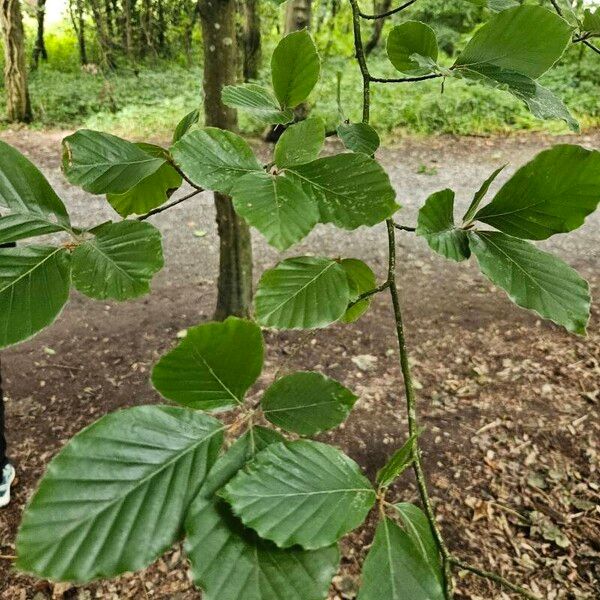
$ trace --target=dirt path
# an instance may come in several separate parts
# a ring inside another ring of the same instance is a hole
[[[444,531],[456,553],[482,566],[530,584],[543,599],[596,598],[600,551],[599,476],[600,328],[596,303],[588,339],[575,338],[517,308],[479,276],[475,265],[455,265],[431,254],[424,243],[408,233],[400,236],[399,269],[414,366],[420,389],[420,407],[427,429],[423,436],[433,495]],[[184,204],[155,219],[165,238],[166,268],[156,279],[151,296],[125,304],[99,304],[76,294],[56,324],[30,342],[4,352],[11,446],[22,477],[13,506],[0,512],[0,555],[12,555],[14,535],[22,507],[48,460],[74,432],[110,409],[159,400],[148,384],[148,373],[160,353],[173,345],[177,330],[210,318],[214,300],[213,283],[217,257],[214,212],[208,194],[198,202]],[[268,334],[268,367],[260,386],[267,385],[277,368],[322,370],[356,390],[361,399],[346,426],[327,436],[360,462],[370,477],[393,448],[403,442],[406,429],[399,371],[391,353],[395,343],[386,298],[381,296],[366,317],[352,326],[337,326],[323,332]],[[506,175],[542,149],[560,141],[555,138],[526,136],[504,139],[465,139],[407,140],[381,155],[404,207],[397,220],[414,225],[417,209],[429,193],[447,186],[456,190],[461,210],[484,179],[496,167],[510,161]],[[189,586],[184,559],[177,548],[142,575],[65,592],[65,598],[198,598]],[[71,209],[74,222],[85,225],[113,217],[104,200],[67,187],[58,168],[60,133],[4,132],[0,137],[27,153],[42,168]],[[381,227],[348,233],[320,226],[293,252],[361,257],[383,274],[386,244]],[[579,269],[597,291],[600,268],[600,217],[596,214],[576,235],[559,237],[545,244]],[[53,587],[9,572],[9,561],[0,558],[0,599],[52,597]],[[353,598],[361,545],[370,542],[369,534],[344,542],[342,571],[330,598]],[[497,588],[459,574],[460,599],[507,599]],[[278,257],[255,235],[256,274]],[[416,499],[413,480],[408,476],[397,485],[398,499]],[[599,134],[575,140],[591,147],[600,147]]]

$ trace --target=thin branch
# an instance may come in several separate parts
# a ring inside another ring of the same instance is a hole
[[[541,600],[541,598],[524,588],[509,581],[503,577],[495,573],[483,570],[452,557],[450,560],[453,565],[459,568],[469,571],[478,576],[492,581],[507,589],[520,595],[530,600]]]
[[[399,224],[400,223],[393,222],[394,227],[399,230],[411,232],[415,232],[416,230],[416,228]]]
[[[388,236],[388,252],[389,257],[388,274],[389,288],[392,300],[400,358],[400,365],[403,376],[407,407],[409,436],[415,436],[413,447],[413,468],[421,501],[437,545],[443,560],[445,596],[448,600],[452,598],[452,586],[450,554],[438,526],[430,499],[422,463],[421,451],[418,439],[419,427],[416,406],[416,397],[404,331],[403,320],[396,280],[395,270],[396,266],[396,247],[394,222],[390,218],[386,221]]]
[[[150,211],[136,218],[139,221],[143,221],[155,215],[165,211],[177,205],[182,203],[195,196],[199,194],[204,190],[200,189],[197,189],[187,195],[175,200],[168,204],[161,206]]]
[[[366,14],[359,10],[358,14],[361,18],[369,20],[376,20],[385,18],[393,15],[404,10],[413,4],[418,0],[409,0],[402,5],[396,8],[390,10],[386,12],[378,14]]]
[[[550,0],[554,8],[558,15],[562,17],[563,15],[562,11],[557,1],[558,0]]]
[[[189,179],[187,175],[171,160],[169,163],[185,181],[195,189],[199,191],[204,191],[202,187],[197,186],[191,179]]]
[[[370,88],[371,76],[369,72],[362,40],[360,16],[360,10],[356,0],[349,0],[352,8],[353,20],[353,30],[355,51],[355,55],[359,65],[363,80],[363,123],[368,123],[370,115]]]
[[[360,295],[353,301],[348,305],[348,309],[351,308],[360,302],[387,289],[390,285],[390,281],[386,281],[376,288],[363,293]]]
[[[438,78],[442,77],[443,75],[439,73],[433,73],[425,75],[413,77],[399,78],[384,78],[369,76],[369,81],[376,83],[407,83],[418,82]]]
[[[582,43],[586,46],[591,49],[595,52],[599,54],[600,54],[600,48],[587,40],[582,40]]]

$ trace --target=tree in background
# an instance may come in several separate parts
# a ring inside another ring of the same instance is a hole
[[[69,0],[69,12],[73,27],[77,37],[80,62],[81,65],[86,65],[88,62],[85,32],[84,0]],[[126,0],[126,4],[129,2]]]
[[[32,68],[38,68],[40,58],[43,60],[47,60],[48,56],[44,38],[46,5],[46,0],[37,0],[36,9],[37,34],[32,56]]]
[[[259,5],[259,0],[247,0],[240,3],[240,10],[244,17],[243,54],[243,74],[245,82],[258,79],[261,60],[261,23]]]
[[[237,112],[223,103],[221,93],[225,86],[235,84],[237,79],[236,0],[214,0],[199,5],[203,36],[204,58],[204,112],[206,125],[231,131],[237,128]],[[220,239],[220,263],[218,281],[218,291],[215,318],[222,319],[230,315],[244,316],[248,314],[252,296],[252,253],[250,231],[247,223],[235,213],[230,198],[221,193],[214,193],[217,216],[218,231]]]
[[[4,73],[6,91],[7,119],[11,122],[31,122],[32,114],[28,88],[25,53],[25,38],[23,26],[21,9],[19,0],[0,0],[0,28],[3,34],[4,54],[5,58]]]
[[[312,0],[290,0],[287,5],[285,20],[285,32],[288,33],[305,28],[310,29],[312,14]]]

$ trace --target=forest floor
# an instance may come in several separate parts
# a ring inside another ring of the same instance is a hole
[[[578,338],[519,309],[478,274],[476,263],[454,264],[432,254],[422,240],[400,231],[398,275],[405,307],[408,339],[418,388],[425,457],[433,499],[442,530],[455,554],[474,564],[528,585],[543,599],[596,599],[600,583],[600,305],[594,305],[588,338]],[[166,267],[155,280],[151,296],[124,304],[95,302],[75,293],[58,322],[31,341],[3,352],[9,444],[20,475],[12,506],[0,512],[0,600],[79,598],[187,600],[200,597],[190,586],[185,558],[178,546],[142,573],[78,588],[35,581],[10,570],[16,529],[25,503],[49,460],[74,433],[106,412],[120,407],[160,401],[147,380],[154,361],[175,343],[177,331],[209,319],[214,304],[217,240],[211,198],[207,195],[155,217],[165,239]],[[277,370],[319,369],[354,389],[361,398],[344,426],[322,437],[337,444],[361,465],[370,477],[407,435],[404,403],[388,297],[382,294],[359,322],[311,332],[267,333],[267,366],[257,389],[267,386]],[[454,138],[406,139],[381,152],[381,159],[399,192],[399,222],[414,225],[418,208],[430,192],[449,186],[456,190],[461,211],[484,179],[499,165],[510,163],[501,180],[542,149],[563,140],[600,148],[600,132],[580,137],[556,138],[534,135],[499,138]],[[0,136],[39,164],[68,205],[75,223],[85,225],[113,217],[104,200],[67,187],[59,169],[61,132],[2,132]],[[364,258],[383,276],[385,272],[386,239],[383,226],[346,233],[321,225],[292,252]],[[543,243],[589,278],[594,293],[600,286],[600,215],[595,215],[576,233]],[[329,598],[350,599],[356,597],[358,567],[371,540],[372,529],[344,540],[341,570]],[[506,599],[514,597],[466,573],[457,572],[457,598],[476,600]],[[277,254],[255,234],[256,275],[277,261]],[[394,487],[399,500],[416,500],[414,483],[409,473]]]

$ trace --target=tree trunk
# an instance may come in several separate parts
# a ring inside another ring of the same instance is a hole
[[[245,9],[244,44],[243,52],[244,56],[243,63],[243,73],[245,81],[254,80],[258,79],[261,59],[261,24],[259,6],[259,0],[245,0]]]
[[[3,34],[3,38],[5,62],[4,69],[7,111],[7,117],[10,122],[31,122],[32,114],[27,82],[24,34],[21,10],[19,0],[0,0],[0,28]]]
[[[95,22],[102,63],[105,68],[114,69],[116,66],[112,52],[112,42],[108,33],[106,23],[101,10],[98,0],[89,0],[93,18]]]
[[[132,13],[133,11],[133,4],[132,0],[123,0],[123,35],[122,33],[123,43],[127,57],[132,62],[134,58],[133,45]]]
[[[290,0],[287,6],[285,20],[285,32],[289,33],[293,31],[300,30],[305,28],[310,29],[312,17],[312,0]]]
[[[237,113],[232,109],[224,105],[221,99],[222,88],[226,85],[235,84],[237,79],[236,18],[236,0],[210,0],[200,5],[200,12],[203,35],[204,59],[204,108],[206,125],[232,130],[237,129]],[[221,194],[215,193],[215,200],[218,230],[220,238],[220,259],[217,304],[215,314],[215,319],[223,319],[231,315],[248,316],[252,295],[252,253],[249,227],[234,211],[230,198]]]
[[[367,56],[378,46],[386,19],[385,17],[374,21],[371,38],[366,42],[364,49]],[[392,2],[392,0],[384,0],[381,2],[374,1],[375,14],[381,14],[390,10]]]
[[[37,30],[36,41],[33,50],[33,69],[38,67],[40,58],[46,61],[48,57],[45,45],[44,35],[45,11],[46,0],[37,0],[36,14],[37,26]]]
[[[76,7],[74,10],[73,0],[69,0],[69,11],[74,30],[77,36],[79,53],[80,63],[83,66],[88,64],[87,52],[85,36],[85,25],[83,0],[76,0]]]

